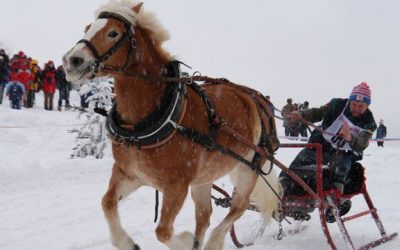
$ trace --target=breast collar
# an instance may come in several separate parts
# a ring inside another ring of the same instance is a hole
[[[178,82],[173,83],[167,82],[170,86],[165,95],[159,108],[136,124],[127,129],[116,110],[116,104],[114,104],[107,117],[106,126],[109,136],[113,139],[114,143],[132,146],[136,146],[140,149],[150,149],[160,146],[168,141],[175,134],[177,126],[179,125],[184,116],[186,105],[186,97],[187,89],[186,84]],[[167,68],[168,76],[176,77],[180,76],[179,62],[173,61],[168,64]]]

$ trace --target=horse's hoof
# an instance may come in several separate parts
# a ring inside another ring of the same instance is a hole
[[[140,247],[136,244],[135,243],[133,250],[140,250]]]
[[[199,250],[199,246],[200,244],[198,240],[196,239],[194,239],[193,246],[193,248],[191,249],[195,250]]]

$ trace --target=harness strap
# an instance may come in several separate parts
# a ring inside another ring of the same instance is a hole
[[[257,173],[265,174],[255,163],[254,157],[252,162],[251,162],[245,159],[241,156],[233,151],[217,143],[216,143],[215,139],[211,136],[210,135],[201,133],[193,129],[186,127],[182,126],[178,128],[178,132],[185,137],[205,147],[210,151],[217,150],[224,154],[229,156],[237,160],[251,168],[253,170],[257,171]]]

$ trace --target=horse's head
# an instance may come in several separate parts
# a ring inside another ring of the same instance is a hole
[[[72,81],[90,78],[96,75],[102,75],[101,68],[105,66],[122,71],[126,71],[136,65],[136,66],[144,61],[146,53],[140,50],[145,50],[145,48],[139,48],[140,45],[147,42],[153,43],[154,46],[160,47],[160,44],[168,38],[168,33],[159,26],[153,15],[142,10],[142,3],[136,3],[129,0],[112,0],[110,3],[100,8],[97,12],[97,19],[85,28],[85,36],[71,49],[63,56],[63,63],[68,80]],[[144,40],[143,37],[145,32],[142,30],[145,30],[149,39]],[[140,28],[142,34],[137,34]]]

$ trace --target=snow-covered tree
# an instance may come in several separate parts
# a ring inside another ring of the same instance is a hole
[[[113,97],[112,89],[113,85],[113,78],[95,78],[83,84],[79,92],[80,96],[86,96],[86,102],[88,103],[88,107],[84,109],[83,108],[79,109],[80,111],[79,117],[86,120],[85,124],[80,127],[80,129],[75,129],[70,132],[77,132],[77,143],[70,158],[74,158],[78,157],[83,158],[87,156],[93,156],[99,159],[104,156],[104,151],[108,144],[105,125],[105,117],[94,112],[94,108],[98,107],[107,111],[111,109]]]

